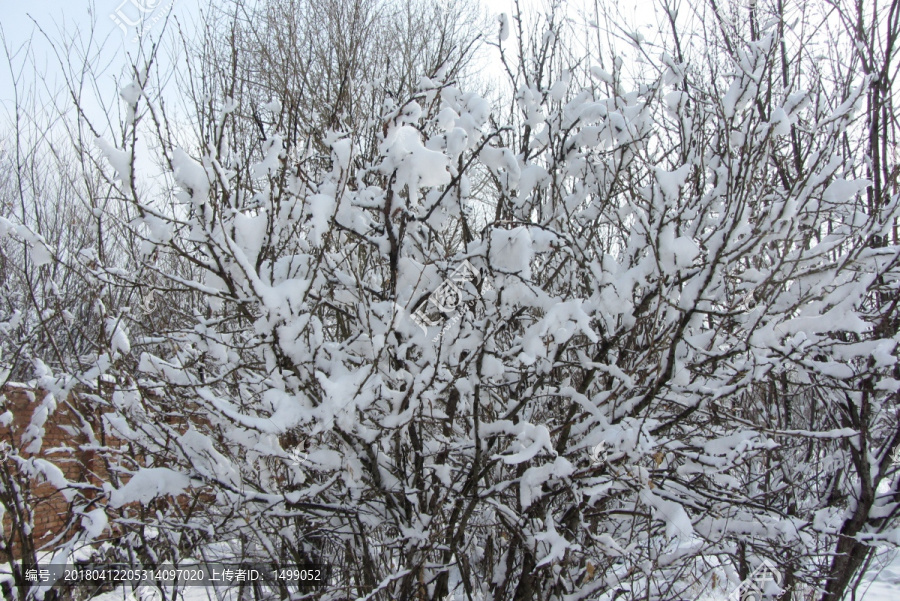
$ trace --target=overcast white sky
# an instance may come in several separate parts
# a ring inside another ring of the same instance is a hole
[[[6,39],[6,46],[14,49],[31,39],[35,40],[34,46],[39,70],[45,70],[51,80],[56,72],[54,58],[46,55],[46,45],[37,29],[38,24],[51,37],[58,38],[63,30],[70,32],[77,30],[86,31],[96,21],[95,38],[103,42],[109,62],[114,63],[137,45],[132,39],[141,25],[134,25],[143,14],[149,22],[161,18],[171,9],[173,15],[183,22],[189,22],[198,13],[202,0],[0,0],[0,26]],[[652,16],[653,0],[609,0],[627,15]],[[9,69],[5,57],[0,57],[0,101],[7,101],[11,98]],[[481,0],[486,8],[492,13],[511,12],[512,0]],[[523,0],[525,6],[542,4],[541,0]],[[582,0],[572,0],[568,4],[574,9]],[[157,22],[149,25],[152,30],[160,26]]]
[[[0,0],[0,25],[6,48],[16,51],[30,42],[35,66],[24,70],[21,74],[22,79],[40,78],[46,85],[46,90],[59,90],[62,86],[57,57],[50,53],[50,47],[41,31],[54,40],[72,38],[77,31],[82,33],[82,40],[88,39],[86,34],[93,26],[93,46],[102,48],[99,64],[105,67],[105,76],[109,80],[100,82],[105,96],[107,91],[115,94],[114,77],[120,74],[129,52],[134,53],[138,48],[135,38],[141,28],[140,17],[145,16],[144,26],[153,31],[161,28],[161,21],[169,12],[184,23],[189,23],[198,12],[200,4],[199,0],[67,0]],[[0,56],[0,110],[8,116],[13,104],[12,75],[5,51]],[[21,55],[12,61],[21,66]],[[73,64],[78,58],[72,56]]]
[[[54,40],[65,39],[80,31],[82,40],[87,39],[86,33],[93,29],[94,46],[102,47],[100,66],[104,73],[99,83],[102,95],[108,100],[115,99],[117,85],[114,78],[120,75],[129,55],[139,49],[134,38],[141,28],[140,19],[144,17],[144,27],[152,33],[158,33],[162,26],[161,21],[169,12],[189,29],[205,0],[0,0],[0,29],[4,38],[2,46],[14,50],[31,40],[35,66],[24,69],[20,75],[26,90],[34,79],[46,86],[41,95],[63,88],[57,58],[50,53],[50,47],[38,27]],[[0,54],[0,122],[12,117],[13,97],[12,76],[5,52]],[[607,0],[627,17],[649,22],[653,20],[653,0]],[[490,13],[511,12],[513,0],[480,0]],[[524,7],[535,7],[543,4],[542,0],[522,0]],[[573,11],[586,0],[569,0],[566,5]],[[87,98],[89,113],[100,109],[98,104]],[[12,62],[21,65],[20,57],[15,57]],[[78,57],[72,56],[73,63],[77,63]]]

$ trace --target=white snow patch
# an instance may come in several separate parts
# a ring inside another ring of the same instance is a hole
[[[502,13],[498,16],[499,26],[499,37],[501,42],[505,41],[509,38],[510,32],[509,21],[508,17],[506,13]]]
[[[658,168],[654,169],[656,178],[662,191],[664,196],[668,199],[673,199],[677,198],[680,189],[684,184],[690,172],[690,164],[686,164],[671,172]]]
[[[134,474],[127,484],[111,492],[109,506],[116,508],[129,503],[138,502],[145,504],[154,498],[165,495],[180,495],[190,484],[189,478],[185,475],[167,468],[143,468]]]
[[[611,74],[606,71],[598,66],[591,66],[590,71],[591,75],[604,82],[608,84],[612,84],[614,80]]]
[[[208,193],[210,185],[206,169],[180,148],[176,148],[173,152],[172,163],[174,170],[174,174],[177,184],[183,188],[192,192],[192,198],[196,201],[202,201]]]
[[[116,172],[118,177],[122,182],[124,186],[129,186],[131,181],[131,160],[130,155],[127,151],[118,149],[110,142],[99,136],[95,141],[96,146],[100,149],[104,156]]]
[[[88,540],[92,541],[100,537],[106,529],[108,525],[108,518],[105,512],[101,507],[86,514],[82,517],[82,525],[84,537]]]
[[[518,274],[525,278],[531,277],[530,266],[533,254],[531,235],[526,227],[518,227],[509,230],[503,229],[496,229],[491,232],[490,260],[492,267],[504,271]]]
[[[823,194],[823,200],[828,202],[839,203],[846,201],[872,184],[871,180],[862,179],[856,180],[836,179],[827,187]]]
[[[423,187],[432,187],[449,184],[452,178],[448,170],[449,158],[440,152],[428,149],[423,145],[420,133],[415,127],[404,125],[390,130],[381,146],[381,150],[385,158],[381,168],[384,173],[396,172],[396,183],[399,190],[408,185],[411,198],[415,198],[419,189]]]

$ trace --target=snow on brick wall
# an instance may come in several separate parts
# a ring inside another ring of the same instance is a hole
[[[97,458],[95,451],[78,448],[89,441],[81,431],[79,418],[73,409],[79,407],[78,398],[70,397],[67,403],[61,403],[44,424],[43,444],[37,456],[50,462],[58,468],[67,480],[100,485],[109,478],[105,464]],[[69,502],[52,484],[36,479],[28,479],[18,470],[14,459],[4,457],[1,469],[11,477],[19,479],[19,485],[26,490],[26,511],[30,512],[34,522],[33,543],[39,548],[64,531],[66,524],[73,518]],[[33,413],[44,396],[45,392],[7,385],[0,394],[0,413],[10,412],[12,420],[0,423],[0,440],[7,444],[7,453],[29,458],[33,455],[27,452],[21,442],[22,433],[31,421]],[[7,544],[13,547],[0,550],[0,561],[8,560],[10,552],[15,557],[20,556],[22,543],[12,531],[11,499],[2,498],[7,511],[3,518],[3,531]],[[99,421],[99,415],[83,412],[87,419]]]

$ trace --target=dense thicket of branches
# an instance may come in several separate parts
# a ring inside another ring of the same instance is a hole
[[[515,14],[484,27],[474,7],[450,2],[290,0],[213,9],[174,67],[159,69],[158,46],[145,45],[121,91],[119,123],[92,124],[84,109],[61,114],[52,143],[36,135],[24,100],[4,151],[2,242],[2,358],[8,379],[29,380],[53,393],[43,401],[48,418],[73,390],[105,419],[83,427],[115,477],[111,487],[72,489],[71,547],[104,540],[100,513],[124,533],[108,552],[147,565],[224,553],[288,563],[323,560],[337,566],[335,585],[308,595],[323,599],[677,599],[732,589],[765,559],[780,569],[782,599],[837,600],[854,587],[877,545],[895,544],[900,491],[897,350],[898,252],[894,96],[900,3],[872,6],[842,2],[661,5],[660,31],[647,40],[599,3],[581,25],[554,4],[541,15]],[[476,90],[480,60],[499,62],[504,77],[489,93]],[[457,283],[459,300],[438,302],[449,276],[467,264],[479,277]],[[34,461],[16,456],[4,463],[7,475],[40,472]],[[0,477],[0,504],[11,508],[17,493]],[[434,326],[420,328],[413,315],[427,309]],[[602,443],[608,452],[596,462],[590,452]],[[71,79],[77,109],[81,82]],[[185,490],[192,503],[172,502]],[[41,422],[28,435],[39,442]]]

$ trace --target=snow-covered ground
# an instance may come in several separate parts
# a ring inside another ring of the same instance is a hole
[[[237,590],[218,590],[213,588],[195,587],[186,587],[180,597],[181,601],[232,601],[237,599]],[[92,598],[92,601],[157,601],[161,598],[154,589],[149,588],[145,590],[139,589],[137,594],[120,586],[119,589],[101,594]]]
[[[864,601],[897,601],[900,597],[900,551],[893,549],[887,549],[880,552],[873,561],[862,584],[857,592],[857,599]]]

